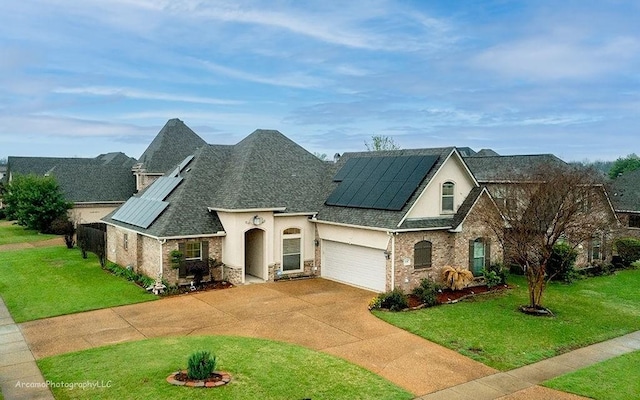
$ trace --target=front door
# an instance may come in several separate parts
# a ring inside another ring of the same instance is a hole
[[[253,276],[265,280],[264,255],[264,231],[255,228],[245,232],[245,274]]]

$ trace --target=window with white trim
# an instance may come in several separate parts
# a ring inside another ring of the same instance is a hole
[[[301,230],[298,228],[288,228],[283,231],[282,248],[282,269],[284,272],[291,271],[297,271],[302,270],[301,234]]]
[[[443,213],[450,213],[454,212],[454,196],[455,184],[449,181],[442,184],[441,207]]]
[[[186,260],[202,260],[202,242],[185,242],[184,259]]]

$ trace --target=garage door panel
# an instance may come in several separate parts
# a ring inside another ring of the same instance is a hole
[[[322,276],[334,280],[380,292],[385,291],[386,287],[386,259],[382,250],[332,241],[323,240],[322,253]]]

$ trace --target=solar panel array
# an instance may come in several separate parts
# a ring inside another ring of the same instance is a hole
[[[334,181],[340,182],[326,201],[327,205],[359,208],[389,210],[397,211],[401,210],[423,180],[429,171],[435,164],[438,158],[437,156],[373,156],[371,157],[358,157],[350,158],[334,177]]]
[[[142,197],[131,197],[112,217],[113,219],[143,228],[145,229],[149,227],[155,220],[166,208],[169,204],[168,202],[146,199]]]
[[[169,205],[165,200],[177,186],[181,183],[183,179],[179,174],[193,158],[193,156],[189,156],[174,170],[170,176],[161,176],[138,197],[132,197],[116,211],[112,217],[115,220],[143,228],[148,228]]]

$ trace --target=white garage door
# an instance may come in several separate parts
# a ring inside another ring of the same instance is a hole
[[[322,276],[331,279],[357,286],[380,292],[384,292],[386,288],[386,261],[383,250],[369,248],[361,246],[347,244],[333,241],[322,240]]]

